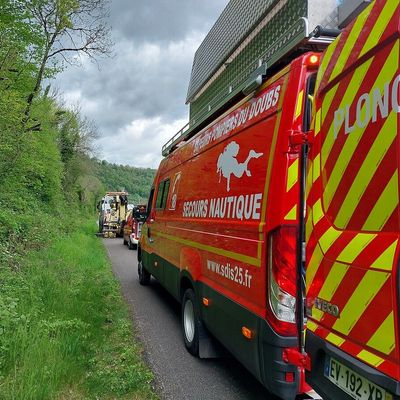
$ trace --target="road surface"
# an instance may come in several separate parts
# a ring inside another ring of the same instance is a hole
[[[122,243],[122,239],[102,239],[112,261],[113,271],[120,283],[124,296],[132,311],[132,315],[138,338],[143,342],[146,361],[156,376],[156,386],[162,400],[262,400],[277,400],[277,398],[268,393],[260,383],[232,357],[226,357],[218,359],[199,359],[192,356],[185,349],[181,332],[180,317],[180,306],[153,278],[150,285],[146,287],[140,285],[137,278],[137,252],[128,250]]]

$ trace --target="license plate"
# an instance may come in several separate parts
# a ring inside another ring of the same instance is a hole
[[[392,400],[392,395],[388,393],[382,388],[376,385],[336,360],[336,359],[326,356],[324,372],[325,377],[342,390],[355,399],[360,400]]]

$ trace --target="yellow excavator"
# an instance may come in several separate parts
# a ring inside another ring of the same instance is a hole
[[[123,237],[123,230],[126,220],[128,201],[128,193],[124,191],[118,192],[111,191],[106,193],[102,200],[97,205],[99,213],[99,233],[105,237]]]

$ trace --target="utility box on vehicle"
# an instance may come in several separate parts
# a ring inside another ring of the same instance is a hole
[[[399,151],[400,75],[399,62],[400,40],[400,5],[398,0],[376,0],[360,14],[326,51],[319,71],[315,100],[315,124],[310,156],[307,205],[307,268],[306,273],[308,318],[306,341],[306,350],[311,359],[311,371],[307,372],[307,380],[326,400],[335,399],[385,400],[400,399],[399,294],[399,241],[400,231],[399,208]]]

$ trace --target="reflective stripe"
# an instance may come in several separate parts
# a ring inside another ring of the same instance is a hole
[[[355,21],[353,27],[349,33],[345,44],[341,50],[337,59],[335,62],[335,66],[330,76],[329,81],[331,81],[339,75],[344,69],[347,61],[350,55],[354,50],[357,41],[361,32],[364,27],[366,20],[366,16],[363,12]]]
[[[377,201],[374,206],[362,228],[363,230],[367,230],[378,231],[383,227],[399,204],[398,185],[398,172],[396,171],[390,180]]]
[[[313,183],[319,178],[320,174],[321,167],[320,158],[320,154],[318,154],[315,158],[313,162],[313,176],[312,174]]]
[[[327,48],[325,52],[320,65],[320,69],[321,71],[325,71],[326,70],[328,65],[331,61],[331,58],[340,40],[340,38],[338,38],[330,44]]]
[[[302,109],[304,94],[304,90],[301,90],[299,94],[298,94],[296,107],[295,116],[296,120],[301,114]]]
[[[319,240],[319,243],[323,252],[326,253],[328,250],[336,240],[341,234],[341,231],[339,231],[333,227],[330,227],[321,237]]]
[[[360,140],[367,129],[368,125],[364,128],[354,127],[354,131],[349,135],[337,159],[331,175],[328,182],[326,184],[324,194],[324,206],[328,208],[336,192],[338,186],[346,169],[356,150]],[[381,87],[395,75],[398,61],[398,47],[396,44],[392,50],[384,65],[380,71],[373,87]],[[352,83],[353,83],[355,77],[364,76],[368,69],[373,59],[370,60],[357,69],[354,73]],[[351,93],[353,98],[350,102],[347,100],[343,103],[344,99],[349,95],[349,89],[348,89],[343,99],[342,104],[350,104],[352,103],[357,92],[355,88],[353,93]],[[324,153],[324,147],[322,150],[322,158],[323,168],[327,160],[328,153]],[[330,129],[327,139],[324,142],[330,141],[334,142],[333,133]],[[362,79],[360,83],[361,86]],[[333,127],[333,122],[331,128]]]
[[[387,1],[378,18],[374,26],[370,32],[368,38],[365,43],[359,55],[359,59],[366,53],[373,48],[378,44],[390,20],[393,16],[398,6],[398,2],[394,1]]]
[[[345,93],[344,94],[341,102],[338,108],[342,108],[353,103],[359,89],[372,63],[373,59],[372,58],[360,66],[353,75]],[[334,137],[334,121],[333,119],[325,138],[321,150],[322,169],[324,167],[330,153],[335,140]],[[329,111],[333,98],[337,91],[339,84],[337,84],[334,88],[329,91],[325,97],[322,108],[322,124],[325,120],[326,114]],[[354,131],[351,136],[353,140],[357,133]],[[342,175],[336,174],[335,179],[340,179]],[[330,93],[333,92],[333,95]]]
[[[375,268],[383,270],[391,271],[393,267],[395,253],[396,251],[398,241],[397,240],[389,246],[376,260],[372,263],[371,268]]]
[[[377,271],[368,270],[365,275],[353,293],[346,305],[341,312],[340,317],[333,326],[333,329],[346,335],[348,334],[365,311],[368,306],[385,283],[389,279],[390,274]]]
[[[319,245],[317,244],[314,249],[313,253],[306,269],[306,282],[307,292],[311,285],[313,280],[322,260],[323,260],[323,254]]]
[[[366,345],[377,350],[384,354],[390,354],[393,350],[395,346],[394,318],[393,311],[392,311],[375,333],[368,342]]]
[[[370,148],[367,155],[354,180],[335,219],[335,225],[344,229],[352,217],[360,199],[369,185],[381,162],[397,136],[397,114],[392,112],[388,117],[381,129],[373,144]]]
[[[308,320],[307,323],[307,329],[308,329],[314,332],[317,329],[318,325],[311,320]]]
[[[341,283],[349,268],[349,266],[345,264],[338,263],[334,263],[331,268],[328,275],[325,280],[323,286],[317,296],[329,302],[333,297],[337,289]],[[324,312],[314,307],[313,310],[313,318],[318,321],[324,316]]]
[[[345,339],[342,338],[337,335],[333,334],[334,333],[329,333],[327,337],[326,338],[327,341],[339,347],[345,342]]]
[[[287,214],[284,219],[287,220],[295,220],[297,216],[297,205],[295,205]]]
[[[298,180],[298,178],[299,160],[297,159],[289,166],[288,170],[288,174],[286,191],[289,192],[291,188],[295,185]]]
[[[317,136],[319,134],[321,127],[321,109],[319,109],[316,113],[315,119],[314,136]]]
[[[359,233],[350,241],[337,258],[337,261],[350,264],[354,262],[354,261],[369,243],[376,238],[377,234]]]
[[[377,367],[385,361],[381,358],[365,350],[363,350],[356,356],[360,359],[364,361],[373,366]]]

